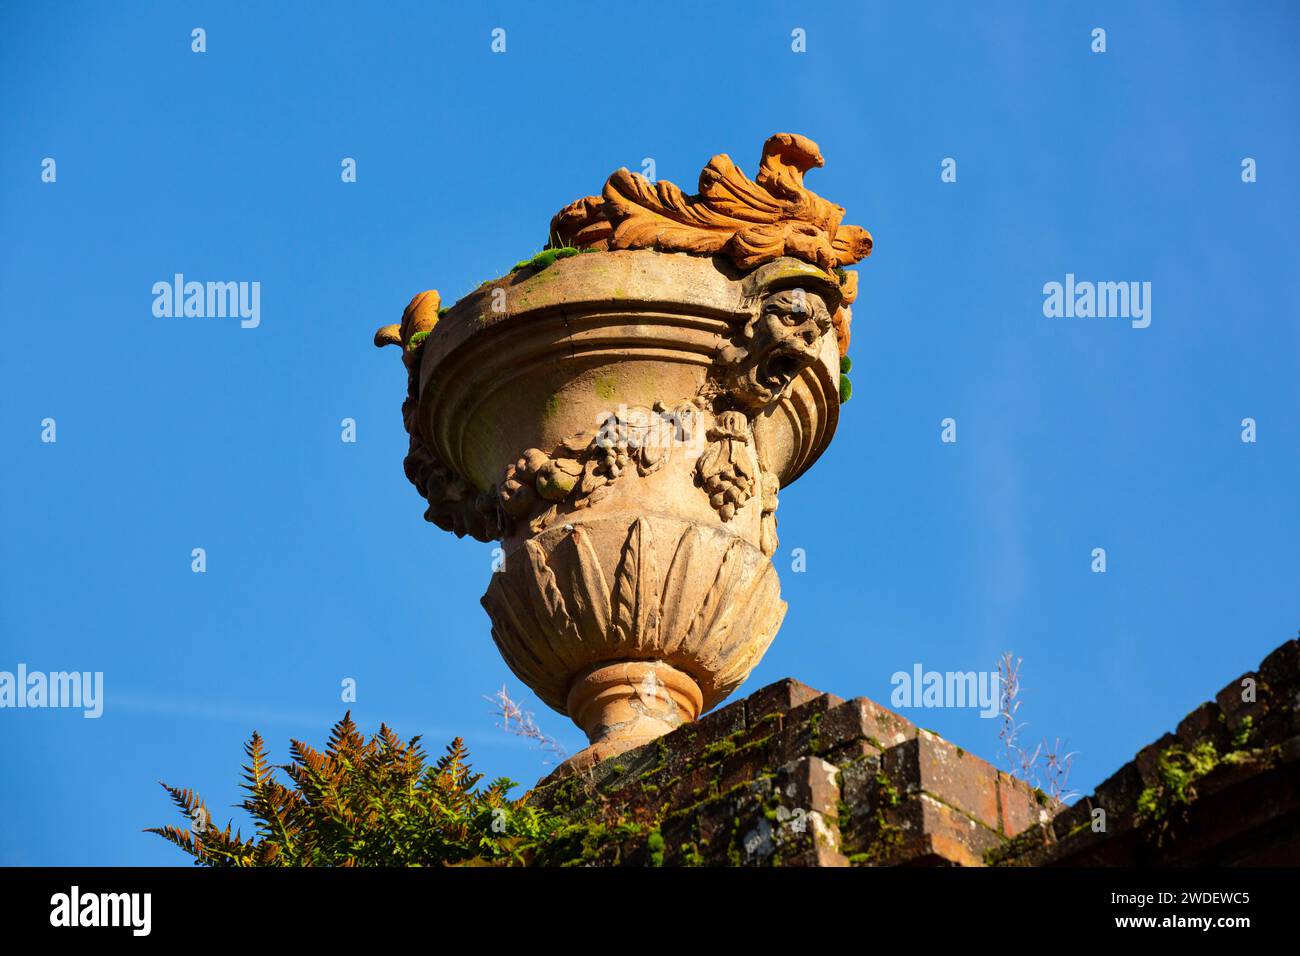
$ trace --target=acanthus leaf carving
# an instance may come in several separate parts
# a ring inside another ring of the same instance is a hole
[[[778,577],[768,562],[767,569],[747,598],[747,614],[731,631],[738,635],[754,635],[754,641],[734,644],[738,651],[723,658],[716,680],[721,693],[728,694],[741,684],[766,651],[776,633],[785,614],[786,604],[780,599]]]
[[[796,258],[833,273],[840,286],[840,302],[831,316],[841,356],[848,353],[852,306],[857,294],[857,273],[843,269],[869,256],[874,244],[870,233],[861,227],[843,224],[844,209],[804,187],[803,174],[825,164],[816,142],[798,134],[778,133],[764,143],[758,176],[752,182],[725,153],[714,156],[700,173],[698,196],[689,196],[669,181],[651,181],[622,167],[608,178],[601,195],[584,197],[566,206],[551,219],[551,234],[558,243],[597,250],[650,248],[701,255],[725,255],[744,272],[784,256]]]
[[[706,255],[726,254],[739,269],[746,271],[786,255],[801,259],[828,271],[858,262],[871,253],[872,237],[864,228],[842,224],[844,209],[804,187],[803,174],[825,164],[817,144],[803,135],[779,133],[765,141],[757,180],[750,180],[725,153],[714,156],[700,173],[698,195],[688,197],[678,186],[663,180],[654,183],[623,168],[612,173],[599,197],[585,197],[563,208],[552,220],[550,233],[562,242],[597,249],[655,248]]]
[[[653,647],[658,633],[659,584],[655,559],[653,536],[649,521],[639,517],[630,528],[621,556],[614,587],[611,624],[615,643],[629,645],[639,651]]]
[[[736,586],[741,576],[741,542],[735,541],[727,548],[717,570],[713,581],[688,631],[687,642],[697,649],[697,654],[703,658],[702,648],[715,643],[713,639],[720,629],[719,625],[725,622],[725,614],[729,601],[735,597]]]
[[[504,625],[501,629],[503,639],[515,638],[507,641],[513,650],[518,644],[518,656],[521,670],[532,670],[544,674],[549,670],[542,661],[553,656],[559,656],[548,641],[545,650],[526,642],[520,646],[516,635],[537,633],[539,628],[530,604],[509,576],[502,574],[493,576],[489,590],[482,600],[489,609],[489,614],[495,608],[497,612],[495,617]]]
[[[523,550],[530,573],[525,576],[537,620],[544,635],[555,646],[570,647],[580,642],[581,638],[568,611],[564,597],[557,584],[555,575],[549,566],[546,553],[539,543],[531,539],[525,542]]]
[[[607,643],[610,629],[610,590],[586,529],[576,525],[573,532],[566,540],[570,552],[568,561],[570,590],[574,605],[574,614],[579,632],[586,640],[599,636],[599,643]]]
[[[682,536],[675,551],[664,583],[660,611],[660,624],[664,637],[664,654],[670,655],[676,652],[686,639],[691,623],[707,592],[710,581],[698,571],[707,564],[707,549],[704,529],[698,525],[690,525]]]
[[[495,574],[482,601],[493,622],[493,637],[509,665],[547,704],[562,712],[570,683],[594,660],[668,660],[689,668],[710,702],[716,702],[742,680],[773,636],[784,613],[774,568],[755,548],[742,539],[689,523],[677,538],[667,572],[661,577],[651,518],[635,520],[626,531],[612,588],[607,582],[587,530],[580,524],[560,533],[551,550],[530,540],[507,561],[507,568]],[[568,600],[552,591],[557,581],[556,567],[561,565]],[[729,687],[710,680],[711,674],[728,675]],[[691,661],[709,662],[702,670],[690,665]]]

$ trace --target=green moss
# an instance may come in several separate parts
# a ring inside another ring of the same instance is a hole
[[[558,811],[571,813],[581,808],[590,808],[594,794],[589,786],[584,785],[579,776],[575,775],[566,778],[553,786],[553,793],[552,804]]]
[[[413,334],[410,338],[407,345],[408,351],[413,352],[418,351],[428,337],[430,333],[429,331],[420,331]]]
[[[545,248],[531,257],[520,261],[513,267],[512,272],[527,268],[535,268],[541,272],[560,259],[578,255],[586,250],[567,246]]]
[[[1202,740],[1189,750],[1175,744],[1160,753],[1156,761],[1156,782],[1142,791],[1137,800],[1136,810],[1139,822],[1155,824],[1158,837],[1165,830],[1170,814],[1177,809],[1188,805],[1196,799],[1195,784],[1221,762],[1213,743]]]
[[[852,360],[847,354],[840,357],[840,373],[847,373],[851,371],[852,365]]]
[[[839,380],[839,395],[841,404],[847,403],[851,399],[852,393],[852,385],[849,377],[845,374],[841,374]]]
[[[1086,830],[1091,830],[1092,822],[1091,818],[1085,818],[1078,824],[1070,829],[1065,835],[1064,839],[1069,839]]]
[[[655,742],[656,748],[656,763],[644,776],[657,772],[666,767],[669,759],[669,749],[664,735],[657,738]]]
[[[813,714],[809,722],[810,737],[809,742],[809,749],[811,753],[815,755],[819,753],[820,749],[820,726],[823,714],[819,712]]]
[[[1028,828],[1014,838],[987,850],[983,855],[983,860],[986,866],[1000,866],[1009,861],[1014,861],[1030,856],[1047,845],[1047,828],[1039,824]]]
[[[441,318],[451,311],[451,307],[449,306],[439,308],[438,313],[438,317]]]
[[[885,801],[891,807],[896,807],[901,801],[901,797],[889,778],[883,771],[879,771],[876,775],[875,781],[877,785],[877,792]]]
[[[594,387],[597,395],[601,398],[610,401],[614,400],[617,396],[617,385],[613,378],[606,376],[596,377]]]
[[[1260,751],[1242,750],[1231,752],[1223,756],[1221,763],[1228,765],[1240,765],[1250,763],[1259,762],[1261,758]],[[1262,752],[1269,758],[1275,758],[1281,749],[1277,744]]]
[[[625,849],[632,849],[646,832],[646,828],[636,823],[581,823],[566,827],[542,848],[536,861],[538,865],[571,867],[589,865],[599,862],[606,862],[618,865],[623,862]]]
[[[875,811],[868,829],[870,842],[866,849],[849,857],[850,863],[854,865],[875,864],[887,861],[897,847],[901,846],[904,836],[902,828],[888,820],[885,810],[898,806],[902,799],[889,777],[882,771],[878,771],[875,777],[876,790],[874,799]],[[848,813],[848,806],[841,806],[839,811],[843,821]],[[847,828],[841,823],[842,833]]]
[[[650,856],[650,865],[654,867],[662,867],[664,859],[665,841],[660,831],[656,829],[650,833],[647,839],[647,846]]]
[[[1250,715],[1246,715],[1232,738],[1233,749],[1243,749],[1248,743],[1253,730],[1253,717]]]
[[[730,755],[736,751],[736,745],[732,739],[728,738],[723,740],[714,742],[706,747],[701,753],[701,759],[706,763],[711,763],[716,759],[720,759]]]

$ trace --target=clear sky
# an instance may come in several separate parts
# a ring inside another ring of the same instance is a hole
[[[1300,627],[1298,184],[1300,9],[1294,3],[705,4],[30,3],[0,10],[0,234],[5,346],[0,351],[0,669],[103,671],[106,704],[99,720],[71,710],[0,710],[0,864],[183,864],[184,856],[141,828],[179,820],[156,781],[199,789],[219,816],[237,801],[243,740],[256,728],[284,761],[290,736],[320,743],[341,712],[340,681],[357,680],[355,715],[368,732],[384,720],[438,749],[463,734],[480,768],[530,784],[547,771],[542,754],[497,729],[483,696],[506,684],[572,752],[585,743],[570,722],[532,699],[497,655],[478,599],[490,577],[491,547],[436,531],[403,474],[402,373],[396,350],[375,350],[370,337],[423,288],[452,301],[541,247],[556,209],[599,188],[612,170],[654,158],[658,175],[692,190],[708,157],[726,151],[752,176],[765,137],[782,130],[811,136],[828,161],[806,181],[875,235],[853,322],[854,393],[829,452],[781,497],[778,565],[790,611],[772,647],[740,694],[789,675],[825,691],[888,702],[896,670],[989,670],[1003,649],[1022,655],[1029,734],[1067,737],[1077,756],[1071,784],[1085,792]],[[154,317],[152,286],[173,277],[261,283],[260,321]],[[1150,282],[1151,321],[1045,317],[1043,286],[1077,280]],[[997,760],[996,723],[963,709],[911,710],[906,715],[987,759]],[[357,182],[341,182],[342,158],[357,160]],[[345,417],[357,421],[356,444],[339,439]],[[957,443],[940,442],[946,417],[957,420]],[[957,182],[940,181],[943,159],[956,159]],[[191,52],[193,28],[206,29],[206,53]],[[1092,573],[1093,548],[1106,549],[1107,572]],[[1257,420],[1257,442],[1241,441],[1245,417]],[[807,571],[791,571],[792,548],[805,549]],[[506,53],[490,50],[495,27],[506,29]],[[1092,53],[1094,27],[1106,29],[1106,52]],[[1241,181],[1245,157],[1256,160],[1257,182]],[[56,443],[41,441],[44,418],[56,420]],[[207,573],[190,570],[197,547],[206,549]]]

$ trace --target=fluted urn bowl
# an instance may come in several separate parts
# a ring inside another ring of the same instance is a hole
[[[483,598],[496,644],[510,667],[547,705],[579,722],[593,742],[581,761],[600,759],[646,741],[712,707],[742,683],[772,641],[785,610],[774,568],[776,495],[814,462],[835,433],[839,407],[839,352],[832,324],[842,288],[835,276],[803,261],[782,257],[742,275],[720,257],[636,250],[584,252],[522,269],[478,289],[441,317],[412,362],[408,472],[430,501],[428,517],[449,530],[501,541],[506,556]]]

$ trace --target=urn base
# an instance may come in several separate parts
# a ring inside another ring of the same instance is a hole
[[[643,745],[698,717],[703,706],[703,695],[696,681],[681,670],[660,661],[621,661],[599,665],[574,682],[568,694],[566,710],[587,735],[591,745],[563,762],[560,769],[566,772],[582,771],[604,760]]]

